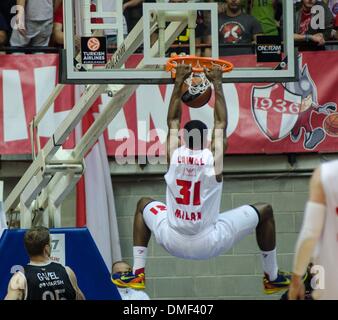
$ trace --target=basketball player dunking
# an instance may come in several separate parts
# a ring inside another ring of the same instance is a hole
[[[278,270],[276,251],[275,236],[275,223],[271,206],[264,203],[244,206],[219,214],[220,208],[223,180],[222,176],[224,152],[227,146],[227,138],[225,134],[227,127],[227,110],[222,85],[222,70],[216,66],[210,71],[205,70],[206,76],[213,85],[215,93],[214,120],[214,126],[210,148],[207,147],[207,127],[203,122],[195,120],[185,123],[183,137],[184,143],[180,146],[179,131],[181,127],[181,89],[185,79],[192,73],[191,67],[187,65],[178,65],[174,89],[171,99],[167,119],[169,128],[167,142],[169,169],[165,177],[167,186],[166,199],[167,205],[149,198],[140,199],[137,206],[134,223],[134,242],[133,253],[134,261],[133,272],[135,276],[124,280],[129,287],[136,288],[145,288],[145,268],[148,244],[152,232],[159,244],[173,256],[189,259],[208,259],[216,256],[230,249],[246,236],[256,230],[257,242],[262,252],[263,269],[265,274],[263,279],[265,292],[272,293],[287,288],[290,282],[290,276]]]
[[[310,182],[309,199],[306,206],[302,228],[297,242],[292,279],[289,291],[289,299],[304,299],[305,290],[302,281],[300,280],[306,269],[311,257],[314,256],[314,262],[317,266],[315,271],[319,272],[314,276],[317,278],[316,287],[312,295],[314,299],[334,300],[338,300],[338,285],[336,281],[337,273],[338,249],[338,187],[337,183],[338,175],[338,161],[336,160],[321,165],[313,174]]]

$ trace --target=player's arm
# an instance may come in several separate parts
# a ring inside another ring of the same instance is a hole
[[[222,181],[223,163],[224,152],[226,151],[227,147],[227,140],[226,131],[228,124],[227,108],[223,91],[222,82],[222,71],[220,67],[214,66],[211,71],[205,70],[206,76],[212,83],[214,87],[215,98],[214,113],[214,127],[212,137],[211,146],[211,150],[213,154],[215,162],[215,168],[216,178],[218,182]]]
[[[85,300],[85,296],[84,295],[80,289],[78,285],[76,276],[74,272],[70,267],[66,266],[65,268],[70,280],[73,287],[76,292],[76,300]]]
[[[7,294],[4,299],[5,300],[23,300],[25,296],[26,286],[26,279],[24,275],[20,272],[16,272],[9,281]]]
[[[310,181],[310,190],[309,199],[306,205],[303,223],[296,246],[296,251],[294,259],[293,273],[289,293],[289,299],[304,299],[305,290],[303,285],[302,278],[305,273],[317,243],[321,235],[324,224],[326,212],[326,202],[325,195],[321,181],[321,177],[320,168],[315,170],[315,171]]]
[[[184,81],[188,78],[191,73],[191,66],[185,65],[178,65],[176,69],[176,76],[175,83],[169,106],[167,118],[168,131],[167,140],[167,160],[170,164],[170,160],[173,153],[180,145],[179,132],[180,128],[181,114],[182,105],[181,96],[182,95],[181,91]]]

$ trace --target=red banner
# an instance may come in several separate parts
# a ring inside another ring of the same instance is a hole
[[[311,152],[337,152],[338,122],[337,104],[338,98],[338,58],[337,51],[326,52],[306,52],[299,55],[300,77],[297,83],[243,84],[223,84],[228,109],[229,121],[228,135],[229,139],[228,154],[288,153]],[[39,55],[3,55],[0,60],[0,154],[29,154],[31,150],[28,126],[33,117],[48,97],[57,81],[58,56],[53,54]],[[166,117],[173,86],[141,85],[106,130],[105,135],[108,154],[114,156],[155,155],[164,153],[164,144],[167,132]],[[74,104],[74,86],[67,86],[64,90],[39,126],[39,132],[43,143],[47,140],[67,115]],[[202,119],[210,128],[213,124],[213,108],[214,98],[213,95],[208,104],[200,109],[183,107],[183,122],[189,119]],[[233,64],[238,65],[246,58],[255,65],[255,56],[231,57]],[[98,110],[102,110],[110,98],[103,94],[98,104]],[[128,64],[134,65],[142,58],[136,55],[130,58]],[[72,147],[74,140],[72,135],[65,146]]]
[[[31,148],[29,136],[29,126],[34,116],[49,96],[57,82],[58,68],[58,56],[53,54],[38,54],[34,55],[2,55],[0,61],[0,154],[31,154]],[[66,116],[74,105],[74,86],[66,86],[62,93],[57,99],[39,126],[39,132],[42,143],[46,142]],[[72,135],[64,146],[68,147],[72,146],[74,141]]]

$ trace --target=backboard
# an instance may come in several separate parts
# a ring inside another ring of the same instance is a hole
[[[143,15],[131,31],[124,35],[122,1],[116,1],[116,7],[114,11],[106,11],[103,5],[104,0],[96,0],[96,7],[88,0],[78,1],[64,1],[64,20],[65,48],[62,52],[60,62],[60,82],[65,83],[106,84],[151,84],[172,83],[171,74],[165,71],[165,63],[172,52],[199,55],[205,54],[214,58],[223,58],[233,63],[235,67],[233,72],[223,74],[223,82],[288,82],[296,79],[296,64],[293,34],[293,1],[282,0],[283,10],[283,44],[279,44],[280,62],[257,62],[256,46],[251,44],[251,40],[246,43],[239,43],[238,40],[244,37],[241,23],[237,21],[224,21],[224,13],[219,13],[218,3],[188,1],[184,3],[175,3],[159,0],[155,3],[143,3]],[[107,42],[107,34],[116,34],[117,43]],[[107,63],[102,65],[97,57],[106,54]],[[82,47],[75,45],[82,38]],[[94,45],[92,50],[88,48],[90,42]],[[113,23],[109,19],[115,19]]]

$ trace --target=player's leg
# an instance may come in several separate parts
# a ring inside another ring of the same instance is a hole
[[[134,219],[133,234],[134,241],[134,245],[147,246],[151,236],[151,231],[147,226],[144,220],[143,216],[143,212],[144,208],[150,203],[155,201],[154,200],[150,198],[141,198],[138,202]]]
[[[265,275],[263,280],[265,293],[272,293],[277,292],[288,287],[290,280],[290,274],[280,271],[278,267],[276,247],[276,230],[272,206],[265,203],[257,203],[251,206],[258,212],[259,220],[256,230],[257,243],[261,251],[261,257],[263,270]]]
[[[145,286],[145,268],[147,256],[148,244],[152,233],[153,233],[158,243],[161,244],[161,239],[163,235],[165,235],[165,224],[164,222],[167,218],[167,208],[165,204],[150,198],[142,198],[138,201],[135,214],[133,235],[134,239],[133,248],[133,257],[134,261],[133,266],[133,274],[136,279],[131,279],[128,286],[137,289],[143,289]]]
[[[145,207],[150,203],[154,202],[154,200],[150,198],[141,198],[137,204],[136,210],[134,218],[133,235],[134,240],[133,251],[133,257],[134,261],[133,268],[133,272],[125,273],[119,273],[113,274],[112,280],[117,286],[122,287],[130,287],[136,289],[144,289],[145,285],[144,267],[145,267],[147,255],[147,249],[148,245],[151,235],[151,231],[146,224],[144,220],[143,212]]]
[[[153,199],[144,197],[138,201],[134,219],[133,234],[133,256],[134,260],[133,269],[133,273],[136,275],[143,273],[144,275],[144,270],[146,262],[148,244],[151,236],[151,231],[146,224],[144,219],[143,212],[147,205],[154,201]]]
[[[266,251],[270,251],[276,248],[276,236],[275,223],[273,214],[273,210],[270,204],[263,203],[259,203],[252,205],[256,210],[259,217],[259,222],[256,228],[256,236],[258,245],[261,250]]]
[[[274,293],[287,288],[290,282],[290,274],[279,271],[277,262],[276,245],[276,232],[273,211],[271,205],[264,203],[259,203],[252,205],[245,205],[220,214],[216,225],[215,236],[215,246],[220,251],[227,251],[238,243],[247,236],[255,231],[258,245],[261,251],[262,257],[263,270],[265,275],[263,279],[264,289],[265,293]]]

